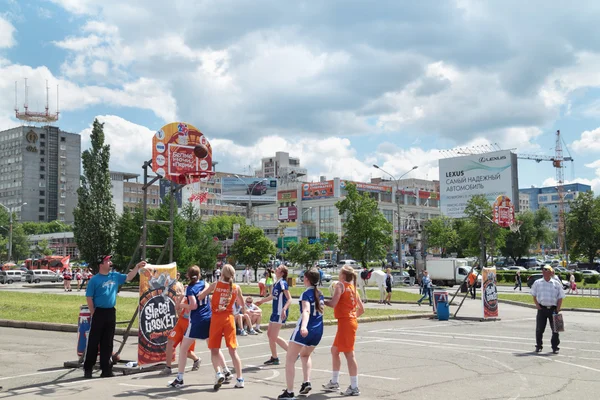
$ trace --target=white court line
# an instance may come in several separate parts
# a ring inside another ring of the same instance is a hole
[[[423,328],[433,329],[436,328],[446,328],[461,327],[469,325],[475,325],[480,324],[483,322],[476,321],[452,320],[450,322],[450,326],[447,324],[436,324],[426,325],[410,326],[399,328],[390,328],[380,329],[368,331],[368,333],[377,333],[392,330],[403,330],[410,331],[414,329]],[[528,318],[513,319],[507,320],[503,319],[498,321],[494,321],[493,324],[504,323],[512,323],[526,321],[533,321],[537,318],[533,317],[526,317]]]
[[[4,377],[0,378],[0,381],[14,378],[18,378],[34,376],[39,375],[52,373],[67,372],[71,372],[75,370],[76,369],[71,368],[71,369],[64,368],[66,369],[58,369],[50,371],[45,371],[27,374],[15,376]]]
[[[600,372],[600,369],[596,369],[594,368],[576,364],[558,360],[552,360],[555,362],[573,366],[585,369],[597,372]]]

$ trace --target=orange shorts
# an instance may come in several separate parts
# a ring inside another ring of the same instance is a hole
[[[354,347],[358,325],[357,319],[353,318],[339,318],[338,322],[336,335],[332,346],[337,347],[338,351],[343,353],[348,352],[354,351]]]
[[[169,333],[168,340],[173,341],[173,350],[181,343],[188,328],[189,323],[189,319],[180,317],[172,331]],[[190,347],[188,351],[195,351],[195,340]]]
[[[208,342],[208,349],[217,349],[221,348],[221,340],[224,336],[226,347],[234,349],[237,348],[237,344],[235,324],[234,316],[230,313],[222,316],[217,313],[214,313],[211,320]]]

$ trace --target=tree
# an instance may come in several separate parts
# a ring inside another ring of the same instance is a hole
[[[392,225],[378,209],[378,202],[367,193],[359,193],[353,183],[346,186],[347,195],[345,199],[338,201],[335,205],[340,215],[347,214],[347,218],[343,225],[344,231],[344,235],[340,246],[353,257],[361,262],[363,268],[368,268],[368,260],[384,258],[388,250],[392,245]]]
[[[465,213],[467,217],[467,223],[464,224],[463,231],[458,233],[463,236],[467,245],[467,255],[477,255],[480,259],[480,265],[483,266],[487,264],[487,247],[491,244],[493,248],[492,256],[496,249],[500,248],[504,245],[506,232],[499,226],[492,222],[492,207],[484,195],[475,195],[470,198],[465,208]]]
[[[141,207],[138,206],[134,212],[129,211],[129,209],[125,208],[122,215],[118,219],[116,224],[115,243],[115,247],[113,261],[115,265],[124,267],[129,264],[139,242],[142,231],[141,227],[143,222]]]
[[[53,254],[53,253],[52,249],[50,249],[48,240],[44,239],[38,242],[38,243],[36,251],[41,255],[45,256],[49,256]]]
[[[238,224],[241,226],[245,225],[245,217],[241,216],[229,215],[223,215],[219,216],[216,216],[210,219],[206,223],[206,228],[212,235],[216,237],[220,240],[224,240],[229,239],[233,237],[233,225]]]
[[[459,240],[459,236],[454,228],[452,219],[444,216],[442,216],[431,219],[425,224],[424,231],[427,238],[427,243],[429,247],[437,247],[441,249],[441,256],[446,257],[448,250],[457,247]]]
[[[311,266],[314,262],[320,259],[323,253],[324,248],[322,244],[320,243],[309,244],[308,239],[304,238],[298,243],[290,243],[286,257],[289,261],[299,264],[307,268]]]
[[[522,212],[515,217],[521,224],[518,232],[507,232],[505,242],[501,249],[502,254],[507,257],[511,257],[515,262],[520,258],[529,254],[529,251],[532,245],[544,242],[549,236],[549,230],[547,224],[551,221],[552,217],[548,210],[542,207],[534,213],[530,211]]]
[[[600,247],[600,198],[594,198],[593,192],[581,193],[575,200],[570,203],[570,212],[566,215],[567,241],[573,255],[582,256],[592,263]]]
[[[337,234],[332,232],[320,232],[320,239],[321,239],[320,243],[324,246],[324,250],[334,251],[335,252],[339,244],[339,238]]]
[[[257,279],[257,271],[260,264],[269,262],[270,257],[275,255],[277,251],[275,244],[265,236],[263,230],[257,227],[247,226],[240,227],[240,233],[238,238],[235,242],[231,249],[231,253],[235,257],[237,261],[253,268],[255,273],[255,279]]]
[[[114,235],[116,220],[116,214],[114,205],[112,201],[111,182],[109,171],[110,146],[104,143],[105,137],[102,124],[95,118],[91,135],[91,149],[85,150],[82,154],[83,173],[78,190],[78,203],[73,212],[74,216],[74,236],[82,258],[88,262],[93,269],[97,268],[96,261],[99,256],[111,253],[114,245]]]
[[[13,223],[12,249],[13,259],[16,261],[26,259],[31,253],[28,238],[23,228],[22,224],[18,223]]]
[[[179,265],[185,269],[192,265],[198,265],[203,271],[213,271],[216,265],[217,257],[220,251],[220,246],[218,242],[214,240],[214,236],[202,221],[199,211],[192,203],[187,203],[182,209],[180,214],[182,224],[180,224],[183,235],[177,235],[178,238],[184,240],[184,246],[178,246],[179,251],[177,260]]]

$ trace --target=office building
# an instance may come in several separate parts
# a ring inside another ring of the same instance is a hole
[[[276,152],[276,156],[272,157],[262,158],[261,163],[261,168],[255,171],[255,176],[263,178],[279,178],[282,182],[300,180],[308,174],[306,168],[301,167],[299,158],[290,157],[288,152]]]
[[[194,183],[183,187],[178,193],[181,199],[182,207],[189,203],[192,194],[206,193],[206,199],[201,203],[197,201],[192,201],[192,204],[198,209],[203,220],[208,220],[214,216],[225,215],[239,215],[244,216],[248,213],[246,206],[224,202],[221,198],[221,178],[234,176],[234,174],[225,172],[217,172],[208,180]],[[244,175],[237,174],[241,177],[248,177]]]
[[[77,204],[77,189],[79,188],[81,171],[81,140],[80,135],[63,131],[53,126],[36,127],[32,126],[21,126],[0,132],[0,203],[16,213],[17,220],[39,222],[47,222],[57,220],[69,223],[74,223],[73,210]]]
[[[39,253],[39,245],[43,240],[47,241],[49,247],[52,251],[52,255],[57,256],[71,256],[71,259],[75,259],[79,257],[79,251],[74,239],[74,232],[57,232],[59,233],[54,233],[35,235],[28,235],[28,241],[30,248],[30,253],[33,258],[40,258],[44,256]]]
[[[139,182],[140,174],[110,171],[111,181],[111,190],[116,213],[120,216],[125,209],[133,212],[143,201],[143,182]],[[159,208],[160,204],[160,189],[159,185],[155,183],[147,189],[147,204],[149,209]]]
[[[548,209],[552,215],[552,219],[551,228],[557,231],[558,227],[560,206],[560,200],[557,187],[553,186],[549,187],[519,189],[520,197],[521,202],[521,194],[528,197],[529,210],[536,212],[540,207],[544,207]],[[580,194],[591,190],[591,186],[579,183],[563,184],[564,198],[564,210],[567,214],[570,210],[569,202],[575,199]]]

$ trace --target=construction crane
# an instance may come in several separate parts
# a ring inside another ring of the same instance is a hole
[[[557,130],[556,135],[555,156],[532,155],[522,154],[516,156],[520,159],[524,159],[533,160],[537,162],[546,161],[551,161],[556,171],[557,188],[559,199],[558,237],[558,245],[559,249],[563,249],[565,254],[565,260],[568,264],[568,254],[565,234],[565,218],[564,195],[564,174],[565,162],[568,161],[572,162],[574,161],[572,157],[564,157],[563,154],[562,140],[560,134],[560,130]]]

